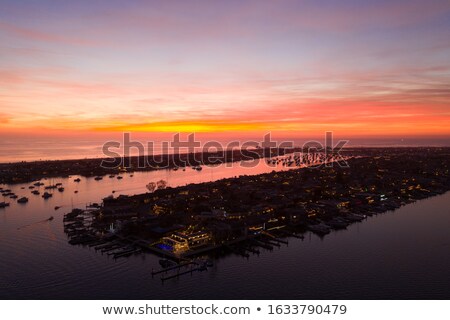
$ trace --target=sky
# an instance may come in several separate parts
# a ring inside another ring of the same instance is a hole
[[[160,134],[172,132],[196,132],[218,136],[255,135],[270,132],[290,137],[323,135],[324,131],[332,131],[343,137],[450,137],[450,0],[403,0],[191,1],[98,1],[0,0],[0,134],[6,136],[103,137],[121,132]]]

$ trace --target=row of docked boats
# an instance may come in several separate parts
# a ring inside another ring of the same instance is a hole
[[[285,156],[272,158],[268,158],[266,161],[267,164],[272,165],[278,165],[280,164],[286,167],[296,166],[299,167],[306,166],[319,165],[336,161],[344,159],[345,160],[351,157],[336,156],[332,154],[328,154],[323,152],[316,152],[310,153],[305,153],[297,154]]]
[[[123,176],[119,175],[118,176],[114,175],[110,175],[109,178],[117,178],[119,180],[123,179]]]
[[[199,165],[194,166],[190,167],[194,170],[198,171],[202,171],[203,168]],[[182,169],[182,171],[184,171],[187,169],[184,167],[172,167],[174,168],[170,168],[172,169],[170,170],[177,171],[180,169]]]
[[[119,180],[123,179],[123,176],[121,175],[109,175],[109,178],[115,178]],[[97,176],[93,179],[97,181],[103,180],[103,176]],[[75,181],[79,182],[80,180],[79,178],[78,181],[76,180],[78,179],[74,180]],[[131,174],[130,177],[133,177],[133,174]]]
[[[69,244],[74,245],[79,245],[93,247],[95,251],[99,251],[115,258],[126,257],[141,252],[141,248],[133,243],[123,240],[118,240],[114,234],[100,234],[86,228],[86,226],[92,217],[92,211],[88,208],[98,208],[102,205],[93,202],[86,210],[76,208],[70,212],[65,214],[63,219],[64,227],[64,231],[69,238]]]
[[[322,236],[330,233],[331,230],[346,229],[349,224],[356,222],[360,222],[365,219],[366,219],[366,215],[354,214],[348,214],[341,217],[335,217],[327,221],[320,221],[316,224],[311,224],[307,226],[309,230],[314,233]]]
[[[70,223],[65,226],[65,231],[70,238],[69,243],[72,245],[81,245],[85,246],[94,247],[95,250],[105,254],[114,258],[126,257],[143,251],[139,248],[129,244],[125,244],[121,242],[116,240],[111,242],[106,239],[102,239],[92,234],[88,234],[84,233],[81,226],[83,222],[79,221],[77,222]]]

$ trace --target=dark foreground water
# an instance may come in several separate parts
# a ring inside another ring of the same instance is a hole
[[[63,230],[62,216],[72,206],[79,207],[108,195],[114,190],[129,194],[143,192],[145,184],[159,178],[166,178],[172,186],[193,182],[198,182],[246,173],[255,173],[272,170],[260,167],[249,169],[205,168],[201,173],[193,170],[173,172],[162,171],[135,174],[132,178],[126,175],[123,180],[105,178],[101,181],[84,179],[78,184],[71,179],[56,179],[52,182],[62,182],[66,189],[63,193],[55,192],[53,198],[46,201],[39,196],[34,196],[22,185],[8,186],[19,195],[28,195],[30,203],[21,205],[10,199],[11,206],[0,210],[0,299],[368,299],[450,299],[450,193],[420,201],[392,212],[370,218],[343,231],[334,232],[322,239],[308,232],[304,240],[290,238],[289,245],[270,251],[262,250],[260,256],[252,255],[249,259],[232,255],[218,257],[214,261],[214,266],[205,272],[198,272],[162,283],[159,276],[152,277],[150,270],[159,268],[159,258],[149,253],[116,260],[91,248],[69,245]],[[56,218],[52,221],[42,221],[52,215]],[[55,212],[55,205],[65,205]]]

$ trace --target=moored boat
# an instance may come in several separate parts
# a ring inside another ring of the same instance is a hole
[[[22,197],[16,201],[19,203],[27,203],[29,199],[26,197]]]
[[[4,208],[10,205],[9,203],[4,202],[0,202],[0,208]]]
[[[318,234],[319,235],[325,235],[329,233],[330,233],[330,227],[322,223],[314,225],[310,225],[309,224],[308,229],[314,233]]]
[[[46,192],[41,196],[45,199],[47,199],[53,196],[51,195],[53,194]]]

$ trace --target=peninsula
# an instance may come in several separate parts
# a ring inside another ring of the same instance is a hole
[[[362,221],[368,216],[380,214],[421,199],[444,193],[450,190],[449,167],[450,148],[400,148],[365,150],[365,155],[348,160],[348,167],[332,166],[316,166],[222,180],[173,188],[163,188],[147,193],[131,196],[124,195],[105,198],[102,203],[89,210],[76,209],[65,215],[65,229],[71,244],[88,245],[115,251],[119,256],[145,250],[176,259],[181,259],[225,247],[242,253],[246,250],[255,250],[255,246],[271,247],[284,237],[293,236],[300,237],[307,229],[323,237],[334,229],[345,229],[349,224]]]

